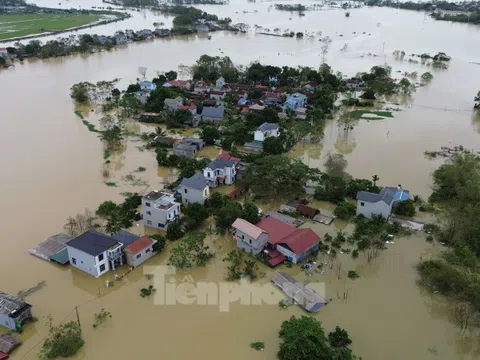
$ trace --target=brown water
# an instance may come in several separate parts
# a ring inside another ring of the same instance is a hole
[[[121,77],[120,88],[136,80],[139,66],[147,66],[149,78],[157,71],[175,69],[179,63],[190,64],[202,54],[227,55],[236,63],[245,65],[255,60],[278,65],[320,65],[321,42],[250,34],[240,35],[218,32],[210,40],[193,36],[182,40],[156,40],[89,56],[74,56],[44,61],[33,60],[0,72],[1,115],[0,150],[2,221],[0,229],[0,289],[14,293],[46,279],[47,287],[28,298],[39,320],[20,336],[25,342],[12,359],[35,359],[38,348],[31,350],[46,335],[45,318],[50,313],[56,321],[71,317],[74,306],[93,300],[99,293],[102,297],[79,308],[86,344],[78,359],[121,358],[194,358],[275,359],[278,325],[293,314],[302,314],[295,306],[283,311],[276,306],[232,306],[230,313],[221,313],[213,306],[153,306],[152,300],[139,298],[139,289],[149,284],[139,268],[109,290],[104,287],[105,280],[114,274],[96,280],[71,268],[62,268],[29,256],[27,250],[53,233],[61,231],[66,218],[109,199],[120,201],[122,191],[144,191],[147,186],[134,186],[123,177],[130,174],[145,181],[150,188],[162,188],[165,179],[176,175],[167,169],[157,167],[153,151],[139,151],[142,143],[132,136],[120,151],[112,155],[109,180],[119,187],[106,187],[102,173],[104,168],[103,147],[95,133],[89,132],[76,115],[68,90],[75,82],[107,80]],[[362,56],[369,52],[381,54],[384,42],[387,62],[396,70],[425,72],[426,66],[394,61],[389,54],[397,48],[412,53],[444,51],[453,57],[449,71],[433,71],[435,78],[429,86],[419,89],[407,107],[392,119],[362,122],[345,138],[332,120],[327,123],[323,145],[298,144],[292,152],[311,166],[322,166],[327,151],[346,153],[349,172],[355,176],[379,175],[381,184],[401,184],[415,193],[429,195],[430,174],[442,161],[424,159],[423,151],[436,149],[444,145],[462,145],[478,150],[478,120],[470,111],[478,85],[480,67],[470,62],[480,62],[479,28],[463,24],[434,22],[419,13],[386,9],[355,9],[348,20],[341,11],[307,13],[304,18],[268,10],[269,4],[238,1],[226,7],[203,7],[209,11],[247,23],[314,33],[321,30],[333,39],[327,59],[334,69],[350,75],[385,62],[383,57]],[[345,281],[328,272],[308,279],[327,282],[327,295],[335,300],[316,315],[329,331],[337,324],[348,329],[354,341],[353,350],[366,359],[475,359],[478,353],[477,342],[460,337],[451,321],[447,303],[437,296],[431,297],[416,286],[413,263],[433,250],[422,238],[398,239],[370,266],[361,258],[354,262],[346,255],[339,255],[344,269],[357,269],[362,278],[346,282],[350,293],[346,301],[336,301],[336,292],[343,292]],[[189,273],[197,281],[220,281],[226,275],[222,255],[233,246],[227,237],[215,240],[218,255],[211,265]],[[92,329],[93,314],[103,307],[113,314],[113,319],[100,329]],[[310,224],[321,234],[345,227],[341,223],[328,227]],[[248,347],[251,341],[264,341],[267,345],[264,352],[255,352]],[[168,256],[167,252],[151,260],[148,265],[163,264]],[[150,21],[135,17],[139,27],[150,27]],[[147,127],[132,125],[134,132],[146,131]],[[258,13],[242,14],[247,5]],[[133,172],[140,166],[148,169],[142,173]],[[140,234],[144,231],[140,225],[132,230]],[[347,52],[340,51],[346,42],[350,45]],[[96,115],[90,114],[89,120],[96,122]]]

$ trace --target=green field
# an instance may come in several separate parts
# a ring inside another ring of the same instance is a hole
[[[101,17],[100,15],[86,14],[5,14],[0,16],[0,40],[5,40],[10,38],[36,34],[44,32],[63,30],[92,23],[98,21]]]
[[[381,111],[359,110],[354,110],[349,114],[355,119],[377,120],[387,118],[393,118],[392,112],[386,111]]]

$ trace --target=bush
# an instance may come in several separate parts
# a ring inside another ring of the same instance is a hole
[[[355,216],[356,212],[356,206],[353,204],[347,201],[343,201],[338,204],[334,211],[334,215],[342,219],[347,220],[348,220]]]
[[[183,232],[179,223],[170,223],[168,226],[167,231],[166,238],[171,241],[177,240],[183,237],[184,236],[184,232]]]
[[[51,318],[49,318],[49,334],[43,345],[39,355],[40,359],[54,359],[60,357],[72,357],[82,348],[85,343],[81,335],[81,329],[78,323],[74,321],[71,321],[54,327],[51,322]]]
[[[166,243],[166,239],[164,236],[157,234],[153,234],[155,235],[151,235],[150,238],[157,241],[153,246],[153,251],[156,252],[160,252],[164,250]]]
[[[394,209],[394,213],[398,215],[409,216],[407,217],[412,217],[416,214],[415,206],[412,200],[405,200],[403,201],[399,201]]]

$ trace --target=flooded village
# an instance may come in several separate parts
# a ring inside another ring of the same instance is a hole
[[[278,335],[284,321],[308,315],[321,322],[326,337],[338,327],[347,331],[350,340],[338,347],[327,339],[329,352],[342,351],[343,358],[384,359],[475,359],[479,357],[478,333],[474,321],[465,329],[453,299],[419,284],[418,263],[440,257],[447,241],[431,231],[431,224],[441,224],[428,197],[437,192],[435,171],[466,149],[477,154],[480,118],[473,109],[480,73],[477,40],[480,29],[473,25],[437,21],[421,12],[390,8],[363,7],[323,11],[307,0],[304,13],[279,10],[269,2],[232,1],[221,5],[193,5],[203,11],[245,26],[242,31],[219,31],[145,39],[94,52],[42,59],[31,57],[0,71],[0,92],[2,96],[2,130],[0,134],[3,212],[0,233],[0,326],[0,352],[9,353],[11,359],[38,359],[49,333],[49,325],[76,323],[83,342],[72,359],[123,358],[206,358],[265,359],[288,358],[278,354],[287,338]],[[172,28],[173,17],[145,8],[127,10],[132,15],[123,21],[80,31],[76,34],[125,34],[127,28],[136,33],[153,27]],[[252,285],[252,293],[225,305],[221,296],[222,287]],[[62,6],[43,0],[38,6],[87,8],[103,6],[101,2],[72,0]],[[449,54],[445,69],[412,54]],[[218,291],[190,293],[189,288],[214,284]],[[277,34],[302,32],[304,36],[264,36],[265,29]],[[374,100],[363,96],[372,83],[376,84]],[[174,265],[177,272],[161,276],[164,265]],[[175,289],[176,301],[163,295]],[[259,302],[254,293],[269,292]]]

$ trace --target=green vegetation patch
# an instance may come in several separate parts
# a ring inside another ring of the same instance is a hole
[[[2,14],[0,17],[0,40],[4,40],[12,38],[52,31],[58,31],[89,24],[96,22],[102,17],[100,15],[90,14]]]
[[[377,120],[387,118],[393,118],[392,112],[386,111],[380,111],[360,110],[352,110],[350,114],[354,119],[358,119]],[[369,115],[374,115],[372,116],[367,116]]]

